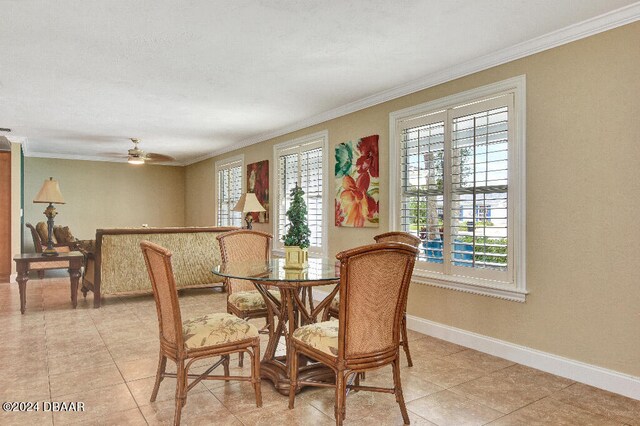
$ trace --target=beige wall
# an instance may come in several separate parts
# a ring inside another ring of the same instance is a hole
[[[211,226],[215,225],[215,192],[214,183],[215,175],[214,164],[209,161],[204,161],[192,165],[186,168],[185,177],[185,222],[190,226]]]
[[[140,167],[122,163],[33,158],[26,157],[25,162],[25,222],[35,223],[46,219],[43,213],[45,205],[31,202],[46,179],[52,177],[59,181],[61,191],[66,201],[65,205],[56,205],[58,215],[55,220],[56,225],[68,225],[75,236],[80,239],[94,239],[96,228],[129,227],[138,227],[145,223],[151,226],[183,226],[185,208],[184,201],[185,169],[180,167],[144,165]],[[25,242],[26,248],[32,247],[32,237],[28,233]]]
[[[246,163],[272,158],[272,144],[328,129],[330,141],[330,172],[334,166],[333,149],[339,143],[372,134],[379,134],[381,162],[380,229],[335,228],[329,213],[329,253],[371,242],[374,234],[388,230],[388,125],[390,112],[523,74],[527,77],[527,283],[530,294],[524,304],[413,283],[409,297],[409,314],[466,330],[640,377],[640,271],[638,257],[640,250],[640,222],[637,218],[640,207],[640,92],[640,22],[626,26],[440,85],[296,132],[195,164],[188,167],[187,224],[195,225],[212,218],[215,201],[213,197],[200,198],[195,194],[212,194],[214,190],[213,168],[216,160],[243,153]],[[272,163],[270,193],[274,194],[274,167]],[[272,226],[256,224],[254,228],[271,232]]]

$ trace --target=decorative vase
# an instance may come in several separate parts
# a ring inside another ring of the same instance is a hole
[[[297,246],[285,246],[285,262],[284,269],[297,270],[302,270],[308,267],[308,248],[303,249]]]

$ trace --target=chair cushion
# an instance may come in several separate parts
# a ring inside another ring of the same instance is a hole
[[[77,241],[74,241],[76,249],[78,250],[86,254],[86,253],[90,253],[94,254],[95,252],[95,240],[75,240]]]
[[[338,320],[331,320],[329,321],[321,322],[304,326],[295,330],[293,334],[293,338],[311,347],[319,350],[333,356],[337,356],[338,352]]]
[[[44,222],[38,222],[36,225],[36,230],[38,234],[43,245],[46,245],[48,240],[48,227],[46,223]],[[55,233],[53,233],[52,238],[53,244],[57,243],[57,241],[55,237]]]
[[[199,317],[190,319],[183,322],[183,329],[185,346],[189,349],[194,349],[235,342],[258,336],[258,329],[252,324],[231,314],[225,313],[215,313]]]
[[[53,232],[56,239],[58,243],[63,244],[68,244],[74,242],[75,238],[70,231],[68,226],[54,226],[54,230]]]
[[[266,306],[262,294],[255,290],[250,291],[241,291],[232,293],[228,297],[228,302],[230,303],[240,310],[246,311],[250,311],[266,309]],[[272,295],[279,300],[280,298],[280,294],[278,290],[268,290]]]

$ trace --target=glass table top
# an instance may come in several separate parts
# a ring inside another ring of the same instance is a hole
[[[294,282],[325,281],[338,280],[340,268],[339,263],[335,259],[321,258],[309,258],[307,268],[303,270],[298,270],[284,269],[285,259],[281,258],[277,258],[266,262],[230,262],[214,266],[212,272],[217,275],[230,278],[245,279],[256,281],[286,281]]]

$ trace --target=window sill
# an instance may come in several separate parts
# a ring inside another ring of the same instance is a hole
[[[467,277],[451,276],[447,276],[422,270],[415,270],[412,279],[412,281],[422,284],[430,285],[435,287],[449,289],[468,293],[481,295],[522,303],[526,302],[527,291],[501,285],[491,285],[490,281],[481,280]]]

